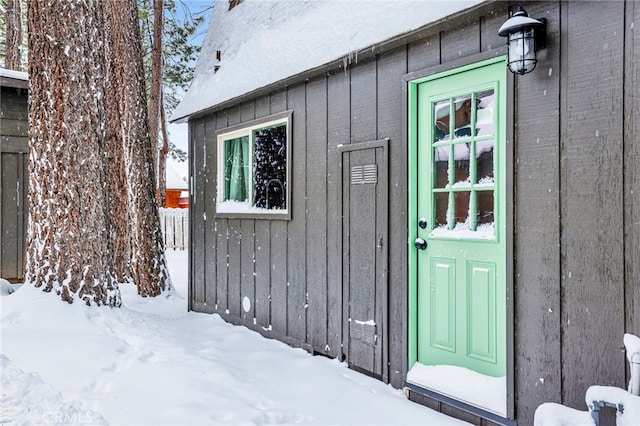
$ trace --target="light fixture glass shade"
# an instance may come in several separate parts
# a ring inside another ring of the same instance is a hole
[[[525,28],[513,33],[508,34],[508,66],[511,72],[522,75],[531,72],[536,67],[537,59],[535,49],[535,41],[533,28]]]
[[[498,36],[508,37],[508,67],[511,72],[522,75],[533,71],[537,63],[536,50],[546,47],[546,18],[536,19],[530,18],[524,9],[520,8],[500,28],[498,32]]]

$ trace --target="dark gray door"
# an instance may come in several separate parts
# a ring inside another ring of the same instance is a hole
[[[23,264],[26,229],[28,176],[27,169],[27,153],[3,152],[0,155],[0,170],[1,174],[0,187],[0,210],[1,214],[0,229],[0,276],[11,281],[20,282],[24,277]]]
[[[388,356],[387,319],[387,274],[388,172],[388,139],[347,145],[340,148],[342,179],[341,191],[342,213],[342,241],[343,259],[342,263],[343,293],[343,336],[344,354],[349,366],[357,370],[383,379],[388,380],[387,360]]]

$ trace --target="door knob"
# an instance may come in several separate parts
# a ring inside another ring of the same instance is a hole
[[[427,243],[424,239],[420,238],[416,238],[414,243],[416,248],[421,250],[425,250],[426,249],[428,244]]]
[[[427,226],[427,222],[426,218],[422,217],[424,218],[420,218],[418,225],[421,229],[425,229]]]

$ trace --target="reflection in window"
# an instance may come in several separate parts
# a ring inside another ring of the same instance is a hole
[[[494,220],[494,202],[493,198],[494,178],[494,147],[495,133],[494,89],[488,89],[439,100],[433,103],[433,184],[436,215],[435,226],[452,230],[464,227],[474,232],[480,225],[492,224]]]
[[[486,224],[494,222],[494,191],[477,191],[477,224]]]
[[[288,184],[289,150],[288,143],[289,113],[277,114],[275,119],[267,119],[250,123],[246,127],[238,126],[218,135],[218,184],[216,209],[217,213],[232,213],[241,215],[245,213],[274,214],[272,213],[288,214]]]
[[[245,201],[248,199],[247,194],[249,183],[248,159],[249,151],[248,137],[247,136],[224,141],[225,175],[225,185],[224,200]]]
[[[286,126],[283,125],[266,129],[261,129],[254,132],[254,196],[255,206],[259,208],[272,209],[284,209],[286,205],[285,190],[287,184],[286,175]]]

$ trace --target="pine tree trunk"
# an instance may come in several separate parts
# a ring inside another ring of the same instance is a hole
[[[22,26],[21,7],[20,0],[6,0],[6,7],[5,21],[6,25],[6,40],[5,63],[5,69],[19,70],[21,63],[21,52],[23,35],[22,34]]]
[[[123,64],[130,60],[130,49],[126,44],[129,34],[125,33],[128,23],[126,2],[108,1],[103,3],[105,18],[106,79],[107,87],[106,95],[107,101],[107,138],[108,150],[107,177],[108,191],[112,200],[110,207],[111,232],[110,236],[112,240],[114,264],[114,269],[118,283],[133,282],[130,260],[132,256],[131,239],[131,218],[128,206],[128,185],[125,166],[124,149],[124,139],[130,136],[135,137],[135,130],[130,127],[129,121],[130,117],[127,110],[135,99],[131,94],[128,85],[133,83],[127,80]]]
[[[156,296],[171,288],[171,283],[167,269],[159,218],[155,197],[155,176],[146,102],[146,97],[140,33],[138,25],[138,14],[136,0],[106,0],[104,4],[105,12],[109,22],[107,26],[109,77],[109,86],[114,92],[107,95],[112,112],[107,128],[111,129],[114,142],[114,149],[124,149],[123,161],[128,190],[126,194],[112,210],[114,220],[119,220],[126,215],[130,228],[122,227],[118,232],[126,231],[123,237],[130,237],[131,245],[130,264],[132,277],[141,296]],[[118,173],[118,169],[114,167],[111,172]],[[113,183],[117,182],[118,176],[114,176]],[[128,214],[121,213],[126,207]]]
[[[151,70],[151,83],[149,105],[149,126],[151,141],[153,149],[153,163],[157,171],[158,167],[158,158],[159,124],[162,83],[162,46],[163,18],[164,0],[153,0],[154,17],[152,45]],[[159,172],[155,182],[159,183]],[[160,200],[156,193],[158,204]]]
[[[69,303],[79,299],[90,305],[121,306],[120,294],[113,272],[112,252],[109,238],[108,201],[105,184],[106,156],[105,136],[104,27],[101,1],[96,0],[43,2],[33,1],[28,4],[30,93],[29,103],[29,217],[25,280],[47,292],[54,292]]]
[[[159,206],[166,206],[166,161],[169,150],[168,136],[164,104],[164,97],[161,93],[160,104],[160,125],[162,132],[162,140],[163,142],[162,147],[159,151],[158,156],[158,200]]]

